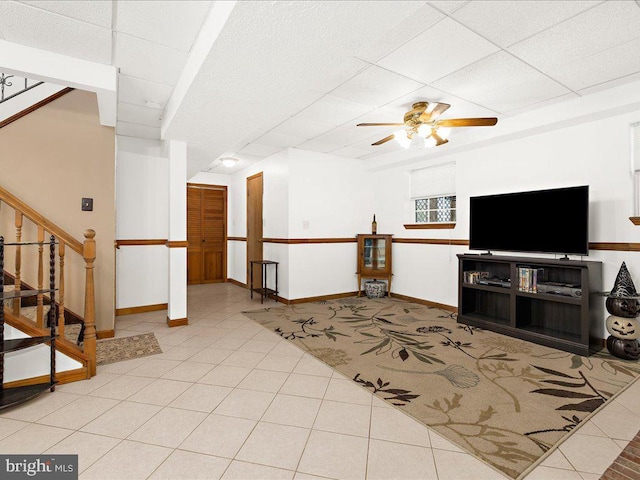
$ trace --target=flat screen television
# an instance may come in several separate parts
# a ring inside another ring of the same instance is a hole
[[[470,198],[470,218],[469,247],[473,250],[528,252],[582,255],[588,255],[589,186],[584,186],[572,187],[473,197]]]

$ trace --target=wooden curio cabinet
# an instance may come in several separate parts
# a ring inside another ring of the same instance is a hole
[[[366,279],[387,280],[387,293],[391,297],[392,261],[392,235],[362,234],[357,234],[358,261],[357,271],[358,279],[358,296],[362,289],[362,278]]]

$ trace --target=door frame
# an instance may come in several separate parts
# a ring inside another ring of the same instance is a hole
[[[208,184],[194,183],[187,182],[187,188],[194,188],[204,190],[222,190],[223,192],[224,211],[223,216],[223,234],[224,236],[223,241],[222,264],[222,279],[214,282],[210,281],[205,281],[196,284],[219,283],[228,282],[227,267],[227,260],[228,250],[227,246],[228,242],[228,186]],[[196,283],[187,283],[190,285]]]
[[[250,288],[250,277],[251,273],[250,269],[249,252],[250,245],[249,232],[249,210],[251,206],[251,202],[249,202],[249,181],[260,177],[261,181],[261,194],[262,198],[261,203],[260,220],[260,224],[263,225],[263,213],[264,207],[263,203],[264,193],[264,181],[263,172],[259,172],[246,178],[246,235],[247,239],[246,244],[246,282],[247,288]],[[260,261],[264,256],[262,238],[258,238],[257,240],[260,252]],[[261,270],[260,272],[260,278],[261,276]]]

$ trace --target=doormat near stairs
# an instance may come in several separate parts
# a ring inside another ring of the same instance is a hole
[[[145,333],[145,334],[123,337],[98,340],[96,350],[96,361],[97,365],[104,365],[125,360],[129,360],[162,353],[162,351],[154,333]]]
[[[585,357],[535,344],[456,322],[455,313],[394,299],[350,298],[243,312],[247,316],[321,360],[362,386],[511,478],[520,478],[570,435],[580,424],[636,378],[640,373],[639,362],[624,361],[603,353]]]

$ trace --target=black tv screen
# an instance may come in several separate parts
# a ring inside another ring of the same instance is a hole
[[[532,252],[583,255],[588,255],[589,187],[584,186],[503,194],[470,197],[470,220],[469,245],[472,250]]]

